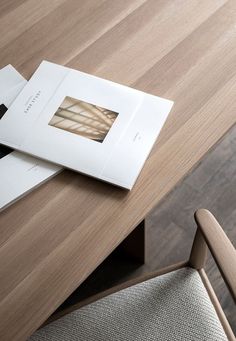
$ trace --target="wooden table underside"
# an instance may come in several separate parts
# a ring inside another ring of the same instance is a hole
[[[0,68],[11,62],[26,78],[30,76],[43,58],[73,67],[145,91],[174,100],[175,104],[166,124],[133,190],[129,192],[70,171],[65,171],[1,213],[0,222],[0,340],[24,340],[47,319],[50,314],[63,302],[137,225],[148,213],[227,131],[236,122],[236,4],[234,0],[134,0],[130,1],[64,0],[0,0]]]

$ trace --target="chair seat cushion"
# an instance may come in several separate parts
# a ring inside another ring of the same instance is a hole
[[[198,272],[190,268],[183,268],[146,281],[110,295],[95,302],[83,307],[40,329],[31,336],[30,341],[120,341],[169,340],[173,341],[178,340],[199,340],[216,341],[227,340],[226,336]]]

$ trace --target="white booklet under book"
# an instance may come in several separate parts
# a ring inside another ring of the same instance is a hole
[[[20,153],[2,145],[0,145],[0,210],[1,210],[27,193],[40,184],[59,172],[61,168],[53,164],[40,160],[28,155]],[[0,70],[0,120],[3,118],[8,108],[26,84],[28,82],[10,65],[9,65]]]
[[[83,173],[128,189],[131,189],[171,109],[174,102],[158,97],[81,72],[45,61],[39,67],[0,121],[0,142],[10,147]]]

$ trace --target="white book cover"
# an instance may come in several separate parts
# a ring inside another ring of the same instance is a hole
[[[28,155],[12,150],[11,148],[0,145],[0,210],[1,210],[27,193],[31,190],[59,172],[61,168],[53,164],[40,160]],[[26,84],[28,82],[10,65],[0,69],[0,121],[4,116],[8,108]]]
[[[174,102],[155,96],[66,67],[43,61],[34,74],[0,121],[0,143],[10,146],[10,147],[83,173],[128,189],[132,188],[171,109]]]

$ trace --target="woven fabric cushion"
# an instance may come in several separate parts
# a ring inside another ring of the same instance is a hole
[[[197,271],[190,268],[185,268],[160,276],[123,290],[99,300],[63,317],[62,318],[39,330],[31,336],[30,341],[120,341],[169,340],[173,341],[178,340],[199,340],[216,341],[227,340],[226,336],[200,277]]]

